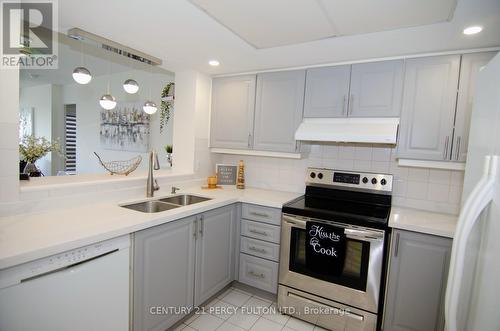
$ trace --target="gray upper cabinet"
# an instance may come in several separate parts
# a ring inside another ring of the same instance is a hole
[[[133,323],[135,331],[162,331],[167,329],[183,317],[181,314],[150,314],[150,307],[193,307],[195,264],[194,216],[182,220],[150,228],[136,233],[134,244],[133,311]]]
[[[244,149],[251,148],[251,136],[253,132],[254,107],[255,103],[255,89],[256,75],[247,75],[234,77],[214,78],[212,85],[211,137],[211,147],[225,148]]]
[[[345,117],[347,113],[350,73],[351,69],[350,64],[340,66],[329,67],[308,69],[307,74],[305,92],[304,113],[304,117],[311,118]]]
[[[452,244],[451,239],[406,231],[395,230],[393,234],[391,249],[391,257],[387,287],[387,294],[384,319],[384,331],[438,331],[444,329],[444,315],[443,308],[449,262]]]
[[[235,229],[237,220],[236,215],[237,210],[235,205],[220,208],[201,214],[198,218],[198,233],[196,267],[195,300],[196,305],[201,304],[226,286],[234,279],[234,267],[235,255],[237,251],[234,245],[235,237]]]
[[[403,103],[401,117],[398,150],[399,158],[413,158],[427,160],[450,160],[451,154],[453,129],[459,74],[460,58],[459,54],[449,56],[440,56],[410,59],[406,61],[406,68],[404,84]]]
[[[350,88],[350,95],[348,113],[348,117],[399,117],[400,112],[403,87],[403,72],[404,60],[393,60],[389,61],[357,64],[352,65]]]
[[[452,160],[457,161],[465,161],[467,154],[468,139],[473,100],[476,84],[477,76],[482,67],[484,67],[496,54],[496,52],[487,52],[483,53],[478,53],[466,54],[462,56],[458,100],[456,112],[455,127],[453,146]]]
[[[257,79],[257,83],[254,130],[253,144],[253,148],[257,150],[284,152],[296,152],[298,148],[294,136],[296,130],[300,124],[302,119],[304,94],[305,74],[304,70],[288,71],[258,74]]]

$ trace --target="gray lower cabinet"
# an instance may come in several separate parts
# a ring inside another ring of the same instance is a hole
[[[168,313],[151,314],[150,309],[157,307],[192,307],[194,295],[195,259],[195,216],[170,223],[150,228],[136,233],[134,242],[133,301],[133,331],[163,331],[174,324],[184,316],[182,314]]]
[[[198,230],[199,236],[197,242],[196,269],[195,300],[195,305],[201,304],[222,289],[234,279],[234,262],[236,253],[235,242],[235,227],[237,219],[236,210],[235,206],[230,206],[213,210],[202,214],[199,218]]]
[[[245,149],[250,149],[252,142],[251,138],[253,132],[255,97],[256,75],[245,75],[245,76],[214,78],[212,85],[211,135],[210,133],[211,147],[222,148]]]
[[[466,161],[470,122],[477,78],[479,72],[498,52],[485,52],[483,53],[474,53],[462,55],[460,75],[460,79],[458,97],[456,113],[455,126],[453,145],[453,151],[451,157],[452,161]]]
[[[236,251],[235,244],[236,204],[211,210],[201,214],[147,229],[136,233],[134,243],[133,298],[133,321],[134,331],[162,331],[167,329],[186,315],[188,311],[170,311],[169,309],[199,305],[230,283],[234,278],[234,267]]]
[[[254,125],[253,148],[257,150],[283,152],[298,152],[298,146],[294,138],[295,132],[302,120],[305,77],[305,70],[299,70],[295,71],[288,71],[258,74],[257,79],[255,114]]]
[[[398,149],[398,157],[403,158],[411,158],[425,160],[449,160],[451,154],[454,118],[459,77],[460,55],[451,55],[449,56],[438,56],[410,59],[406,61],[406,67]]]
[[[452,244],[452,239],[401,230],[394,230],[392,238],[390,264],[388,275],[387,292],[384,317],[384,331],[436,331],[444,329],[444,313],[443,308],[449,262]]]
[[[404,64],[403,60],[386,61],[357,64],[352,65],[350,85],[348,117],[398,117],[400,113],[403,88],[403,68]]]

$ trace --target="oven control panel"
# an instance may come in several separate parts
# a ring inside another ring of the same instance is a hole
[[[392,191],[393,176],[389,174],[381,174],[349,171],[321,168],[308,168],[307,170],[306,185],[314,185],[329,186],[333,188],[337,186],[341,188],[352,188],[364,190],[378,191],[387,193],[391,193]]]

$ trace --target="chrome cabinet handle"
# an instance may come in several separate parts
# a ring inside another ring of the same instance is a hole
[[[200,228],[199,230],[200,236],[203,236],[204,232],[204,217],[202,214],[200,217]]]
[[[396,239],[395,248],[394,257],[397,257],[399,252],[399,245],[400,237],[400,233],[396,233]]]
[[[253,229],[249,229],[249,232],[265,236],[269,236],[268,235],[266,232],[262,231],[258,231]]]
[[[262,273],[258,274],[256,273],[252,270],[247,273],[250,274],[252,276],[259,278],[265,278],[265,275]]]
[[[198,218],[196,215],[194,223],[194,230],[193,235],[195,239],[197,238],[198,226]]]
[[[347,108],[347,95],[344,95],[343,99],[342,114],[346,116],[347,116],[348,111]]]
[[[445,141],[445,143],[443,155],[443,159],[447,159],[448,151],[449,140],[449,136],[446,136]]]
[[[250,147],[251,147],[251,133],[248,134],[247,146]]]
[[[260,249],[254,246],[249,246],[249,250],[256,251],[254,252],[259,252],[265,254],[268,252],[264,249]]]
[[[354,99],[354,95],[351,94],[349,100],[348,110],[347,115],[350,116],[352,112],[352,107]]]
[[[268,214],[256,212],[250,212],[250,214],[256,216],[269,218],[270,216]]]
[[[461,136],[458,136],[457,139],[457,143],[456,154],[455,158],[458,162],[460,155],[461,140]]]

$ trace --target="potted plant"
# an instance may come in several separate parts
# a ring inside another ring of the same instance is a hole
[[[44,137],[37,138],[31,135],[24,137],[19,145],[19,151],[21,160],[25,161],[26,165],[23,172],[28,174],[32,177],[39,177],[44,174],[38,169],[36,165],[36,161],[44,157],[50,152],[55,152],[59,154],[59,155],[63,155],[61,147],[59,140],[55,140],[51,142]]]
[[[165,145],[164,148],[167,154],[167,159],[171,167],[172,167],[172,158],[173,146],[171,145]]]

